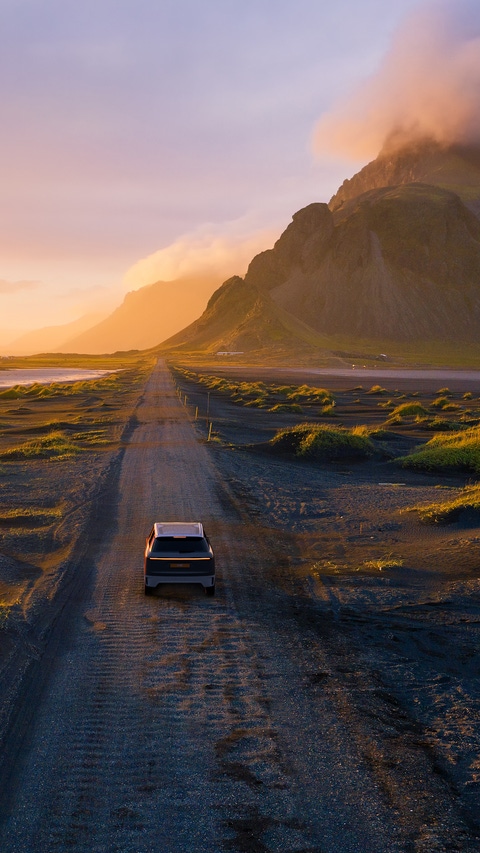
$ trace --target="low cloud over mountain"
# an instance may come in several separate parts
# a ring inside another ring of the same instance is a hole
[[[412,142],[428,138],[446,146],[454,144],[469,145],[480,143],[480,6],[477,0],[435,0],[416,8],[395,36],[390,50],[376,73],[320,119],[315,130],[314,145],[317,151],[326,151],[344,154],[355,159],[373,157],[382,149],[397,150]]]

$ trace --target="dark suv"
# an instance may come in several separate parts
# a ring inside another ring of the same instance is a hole
[[[172,583],[197,583],[203,586],[207,595],[215,595],[215,560],[213,550],[201,522],[156,522],[153,527],[146,541],[144,569],[145,594],[150,595],[159,584]]]

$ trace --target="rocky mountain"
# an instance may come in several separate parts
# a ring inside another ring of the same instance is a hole
[[[267,291],[235,275],[223,284],[211,297],[204,312],[200,318],[162,344],[162,349],[177,350],[191,350],[211,352],[233,352],[302,350],[314,348],[323,345],[319,335],[309,326],[274,302]]]
[[[230,280],[211,298],[206,311],[199,320],[167,344],[198,349],[256,349],[260,347],[275,347],[280,339],[285,346],[304,345],[318,346],[328,336],[399,341],[432,340],[477,341],[480,334],[480,221],[455,193],[429,184],[412,183],[393,187],[371,189],[351,199],[347,199],[333,211],[325,204],[312,204],[295,214],[292,222],[273,247],[253,258],[244,280],[237,278]]]
[[[470,209],[480,215],[480,147],[454,145],[446,148],[431,140],[426,140],[406,145],[400,148],[386,145],[375,160],[367,165],[351,179],[347,179],[332,198],[329,205],[334,212],[347,201],[357,197],[367,191],[378,188],[398,186],[418,182],[434,185],[455,192]]]

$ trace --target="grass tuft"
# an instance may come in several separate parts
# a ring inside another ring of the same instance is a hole
[[[401,558],[397,558],[390,554],[388,554],[380,558],[363,562],[363,568],[372,569],[380,571],[387,569],[399,568],[403,566],[404,562]]]
[[[62,506],[56,506],[52,507],[17,507],[8,509],[4,508],[0,508],[0,522],[5,521],[21,521],[25,519],[34,519],[38,520],[45,519],[54,519],[62,517],[63,511]]]
[[[443,410],[448,409],[455,406],[447,396],[443,395],[435,399],[431,404],[431,408],[437,408]]]
[[[64,459],[75,455],[81,452],[81,449],[75,444],[63,432],[55,431],[46,435],[9,449],[0,454],[0,458],[6,461],[24,460],[37,458],[58,459]]]
[[[421,403],[415,402],[407,402],[399,405],[394,408],[391,414],[391,417],[401,417],[399,418],[411,417],[426,416],[428,413]]]
[[[249,407],[267,408],[271,411],[299,411],[292,409],[281,409],[280,405],[318,404],[322,406],[334,405],[334,397],[332,393],[325,389],[307,385],[279,385],[274,383],[254,382],[247,382],[199,373],[177,366],[173,370],[175,374],[190,382],[203,385],[210,391],[217,392],[230,396],[232,402]]]
[[[457,498],[449,500],[411,506],[408,511],[414,511],[418,513],[419,520],[426,524],[447,524],[455,522],[463,512],[469,511],[480,514],[480,486],[475,485],[465,487]]]
[[[11,606],[7,604],[0,603],[0,630],[5,630],[7,627],[8,621],[10,614],[11,610]]]
[[[279,431],[270,442],[270,446],[277,451],[294,454],[298,457],[320,460],[333,460],[341,458],[365,458],[373,452],[373,446],[369,437],[341,427],[334,427],[321,424],[307,423],[287,428]]]
[[[273,406],[269,411],[274,413],[277,412],[282,412],[300,414],[302,413],[302,408],[299,404],[295,403],[288,403],[278,403]]]
[[[382,394],[387,394],[388,392],[386,389],[381,386],[377,384],[377,385],[372,386],[366,393],[372,395]]]
[[[442,471],[454,469],[470,471],[480,476],[480,427],[476,426],[452,433],[441,433],[435,436],[424,445],[412,453],[397,460],[406,468],[431,471]]]

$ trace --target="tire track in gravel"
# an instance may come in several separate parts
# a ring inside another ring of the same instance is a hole
[[[273,558],[276,536],[242,519],[176,396],[169,372],[160,364],[151,376],[137,413],[138,425],[125,450],[120,478],[118,513],[96,565],[96,582],[91,598],[79,613],[73,606],[70,630],[58,647],[54,666],[38,707],[33,728],[12,781],[11,807],[0,831],[1,853],[49,853],[72,850],[82,853],[168,853],[240,851],[255,853],[352,853],[361,850],[396,853],[406,849],[397,835],[385,802],[348,731],[348,715],[338,718],[338,704],[304,686],[307,673],[321,670],[321,650],[316,647],[314,664],[302,637],[291,634],[293,619],[283,621],[285,591],[257,588],[268,578],[257,567]],[[154,518],[203,520],[218,555],[218,595],[213,600],[196,588],[172,588],[147,599],[143,596],[142,557],[144,538]]]

